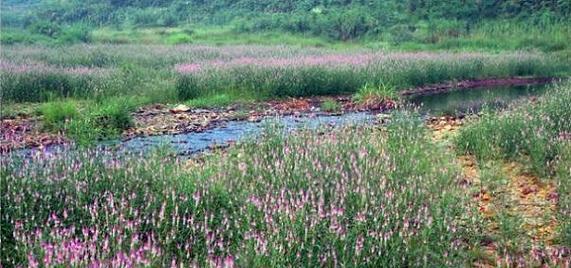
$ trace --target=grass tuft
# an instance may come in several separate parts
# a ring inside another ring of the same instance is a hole
[[[39,108],[40,114],[43,115],[43,122],[45,127],[51,130],[60,130],[64,125],[68,121],[78,117],[79,114],[75,102],[71,100],[66,100],[64,101],[60,101],[50,102],[42,104]]]

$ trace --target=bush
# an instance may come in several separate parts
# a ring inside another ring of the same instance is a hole
[[[64,43],[75,43],[80,42],[87,43],[91,41],[90,30],[86,25],[78,24],[76,24],[63,29],[58,37],[58,41]]]
[[[60,34],[61,30],[61,26],[58,24],[54,22],[48,21],[35,21],[35,22],[29,25],[28,28],[32,33],[40,34],[45,35],[52,38],[56,37]]]
[[[165,12],[157,22],[158,26],[169,27],[173,27],[178,25],[178,21],[176,17],[170,13],[168,11],[166,14]]]
[[[391,26],[390,32],[391,36],[391,40],[393,44],[398,45],[407,42],[413,41],[414,37],[408,26],[404,25],[396,25],[392,27]]]
[[[191,36],[185,33],[175,33],[171,34],[166,38],[165,43],[170,44],[179,44],[192,43],[192,39]]]

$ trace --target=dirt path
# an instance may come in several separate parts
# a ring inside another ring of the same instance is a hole
[[[565,267],[565,257],[552,256],[558,251],[553,245],[557,227],[556,210],[558,197],[555,186],[551,183],[546,183],[526,170],[523,165],[515,162],[507,162],[501,161],[485,163],[495,168],[494,178],[480,169],[477,161],[473,156],[463,155],[456,158],[462,173],[462,185],[469,185],[466,189],[472,194],[483,222],[483,240],[479,249],[479,257],[474,263],[474,267],[540,267],[548,265],[553,265]],[[429,120],[428,125],[432,132],[433,141],[447,147],[449,151],[454,151],[453,139],[463,124],[463,120],[449,117],[441,117]]]

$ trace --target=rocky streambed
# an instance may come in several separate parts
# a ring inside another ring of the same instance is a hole
[[[121,139],[101,142],[100,146],[118,148],[123,151],[140,152],[162,145],[167,145],[175,149],[177,153],[186,155],[230,144],[247,136],[258,136],[268,124],[281,125],[287,131],[303,128],[332,127],[344,125],[374,124],[384,120],[389,116],[384,113],[395,108],[398,104],[390,100],[385,100],[359,105],[348,96],[326,97],[303,98],[269,101],[261,103],[239,104],[213,109],[197,109],[181,105],[149,105],[140,108],[133,113],[134,126],[124,132]],[[455,116],[476,111],[483,106],[502,107],[516,100],[543,94],[547,87],[534,79],[528,84],[523,84],[523,80],[517,80],[516,86],[482,87],[473,90],[465,91],[466,87],[452,88],[444,92],[431,90],[424,91],[420,94],[404,96],[401,105],[413,105],[428,118],[432,116],[451,115]],[[2,120],[2,141],[0,148],[3,153],[16,149],[28,151],[33,148],[43,149],[69,143],[63,134],[42,132],[40,118],[22,117]],[[477,84],[476,82],[464,83],[468,85]]]

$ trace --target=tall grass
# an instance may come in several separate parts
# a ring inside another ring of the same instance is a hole
[[[418,53],[374,52],[364,49],[340,51],[323,48],[306,48],[282,46],[225,46],[183,45],[172,46],[156,45],[74,45],[64,47],[8,46],[2,50],[2,88],[4,100],[16,102],[44,101],[50,97],[103,98],[114,96],[145,96],[151,101],[182,101],[199,97],[206,98],[217,95],[246,96],[260,99],[274,97],[320,95],[353,93],[366,84],[374,85],[391,84],[398,89],[455,79],[502,77],[518,75],[555,76],[569,74],[571,67],[568,61],[533,52],[512,52],[503,54],[473,53]]]
[[[284,58],[258,58],[246,57],[223,61],[219,60],[177,65],[176,69],[179,74],[176,86],[179,98],[189,99],[229,92],[239,92],[255,94],[263,98],[269,97],[327,95],[355,93],[367,84],[372,85],[390,84],[399,89],[452,80],[494,77],[523,76],[548,76],[566,72],[569,68],[568,64],[536,54],[513,53],[497,55],[470,53],[358,53],[356,54],[331,54],[315,56],[303,56]]]
[[[178,265],[258,267],[279,266],[461,266],[466,260],[465,250],[470,240],[466,233],[468,224],[460,219],[464,202],[455,183],[457,176],[448,155],[429,142],[418,120],[398,116],[385,131],[370,129],[344,129],[322,136],[310,131],[287,137],[269,129],[262,140],[242,143],[224,155],[216,155],[205,159],[206,163],[184,170],[180,162],[171,160],[163,154],[141,156],[121,156],[99,150],[84,151],[73,154],[40,155],[32,161],[15,158],[4,158],[0,169],[2,190],[2,265],[48,265],[157,266]]]
[[[2,79],[2,96],[4,100],[18,102],[36,102],[45,101],[54,97],[81,97],[94,96],[105,90],[106,81],[109,77],[108,73],[103,70],[84,67],[58,68],[41,64],[15,64],[8,62],[0,62],[0,75]]]
[[[56,101],[42,104],[40,108],[40,112],[43,116],[43,120],[44,126],[48,128],[53,130],[62,128],[66,121],[70,120],[78,116],[77,108],[74,102],[70,101]]]

